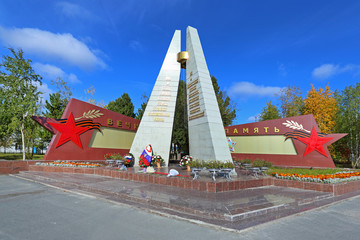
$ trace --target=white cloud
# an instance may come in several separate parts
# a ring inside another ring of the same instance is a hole
[[[76,75],[72,73],[68,74],[64,72],[61,68],[48,64],[34,63],[33,66],[34,70],[43,77],[50,80],[54,80],[58,77],[62,78],[65,81],[67,81],[71,83],[79,83],[81,82],[77,77]]]
[[[71,73],[68,75],[68,78],[69,82],[74,83],[80,83],[81,82],[77,77],[75,74]]]
[[[246,120],[249,122],[255,122],[259,121],[259,115],[261,114],[259,114],[255,116],[251,116]]]
[[[315,68],[312,73],[312,76],[316,79],[320,79],[320,80],[329,78],[335,75],[346,72],[352,72],[357,75],[360,71],[360,65],[349,64],[342,67],[338,65],[330,64],[324,64],[319,67]]]
[[[73,37],[70,33],[66,33],[62,34],[58,33],[54,33],[34,28],[17,28],[7,29],[0,26],[0,38],[3,42],[11,47],[17,48],[21,48],[26,52],[36,54],[42,57],[49,57],[61,60],[73,65],[86,69],[97,67],[105,68],[106,64],[101,59],[95,55],[94,51],[90,49],[87,45]]]
[[[62,14],[70,18],[81,18],[93,20],[94,19],[98,19],[96,16],[89,11],[83,7],[82,7],[79,5],[63,1],[62,2],[58,2],[55,6],[60,10]]]
[[[236,96],[240,97],[245,96],[250,96],[269,97],[274,97],[275,94],[279,93],[282,88],[278,87],[274,87],[259,85],[255,85],[254,83],[248,82],[238,82],[234,84],[233,84],[229,90],[228,93],[232,96]]]
[[[280,74],[280,75],[285,76],[287,76],[287,71],[285,65],[281,63],[278,63],[278,70]]]
[[[140,51],[140,52],[144,50],[144,47],[141,42],[135,40],[131,40],[129,44],[130,48],[131,48],[136,51]]]
[[[317,79],[325,79],[330,77],[338,73],[339,71],[339,67],[338,65],[328,64],[324,64],[319,67],[315,68],[312,73],[312,76]]]
[[[39,96],[45,100],[49,100],[49,94],[53,93],[53,91],[49,88],[47,84],[43,83],[42,84],[41,86],[39,82],[36,82],[35,85],[37,86],[38,90],[39,91],[43,93]]]

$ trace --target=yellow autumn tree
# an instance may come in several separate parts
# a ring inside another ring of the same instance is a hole
[[[334,93],[330,89],[329,84],[327,84],[325,90],[320,87],[317,91],[311,83],[311,89],[308,93],[306,98],[304,101],[304,114],[313,114],[314,117],[318,125],[320,132],[328,134],[332,132],[336,124],[336,115],[338,111],[338,103],[334,97]]]

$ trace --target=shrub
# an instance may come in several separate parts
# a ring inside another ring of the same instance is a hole
[[[223,162],[219,165],[222,165],[219,167],[224,168],[235,168],[235,164],[234,166],[233,162],[229,161],[225,161],[227,162]]]
[[[252,162],[252,160],[250,159],[246,159],[248,158],[238,161],[242,164],[251,164]]]
[[[261,159],[256,159],[252,164],[253,167],[264,167],[265,161]]]
[[[266,161],[265,160],[264,167],[268,167],[269,168],[273,166],[273,163]]]
[[[253,162],[252,166],[255,167],[261,167],[259,168],[264,167],[272,167],[272,163],[269,162],[262,159],[257,159]]]
[[[205,167],[208,169],[218,169],[220,168],[220,164],[219,161],[213,160],[209,160],[211,161],[207,161],[205,164]]]
[[[114,160],[125,160],[123,156],[119,153],[108,153],[104,155],[104,158],[107,160],[111,159]]]
[[[197,159],[195,159],[190,162],[190,167],[195,168],[203,168],[204,164],[204,162]]]

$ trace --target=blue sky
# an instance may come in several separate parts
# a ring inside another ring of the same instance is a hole
[[[73,1],[19,0],[1,0],[0,5],[0,55],[9,55],[7,47],[22,48],[26,58],[32,59],[34,70],[44,77],[41,88],[43,92],[50,93],[57,90],[49,82],[57,77],[62,77],[73,89],[74,97],[84,101],[88,98],[83,91],[92,85],[96,89],[95,98],[106,103],[119,97],[125,92],[129,94],[136,108],[140,107],[142,94],[150,95],[172,36],[176,29],[182,30],[182,49],[185,50],[185,32],[188,25],[198,29],[210,74],[217,78],[221,89],[225,91],[237,105],[237,117],[234,124],[252,122],[269,100],[278,104],[275,94],[282,88],[289,86],[299,86],[305,96],[312,83],[316,88],[325,87],[328,82],[331,89],[343,90],[347,86],[354,84],[360,80],[360,1],[241,1],[141,0],[104,1],[96,0]]]

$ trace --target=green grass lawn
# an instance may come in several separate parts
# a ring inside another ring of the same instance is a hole
[[[12,154],[4,153],[0,153],[0,160],[22,160],[22,153],[14,154],[10,153]],[[34,154],[33,156],[33,160],[42,160],[44,156],[45,155],[40,155]]]
[[[271,174],[274,172],[279,173],[299,174],[316,175],[324,174],[322,175],[330,174],[334,174],[338,172],[342,172],[346,170],[341,168],[331,169],[312,169],[294,168],[288,168],[288,169],[276,167],[272,167],[268,169],[266,173],[270,175]]]

